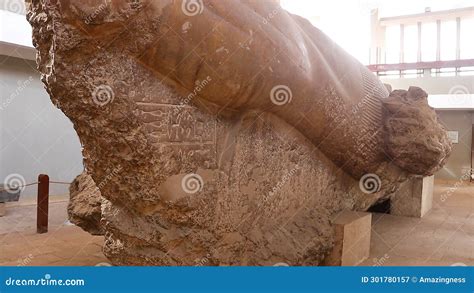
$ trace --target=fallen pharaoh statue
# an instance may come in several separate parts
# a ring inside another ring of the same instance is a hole
[[[402,183],[413,176],[430,176],[443,166],[452,148],[447,135],[427,101],[427,93],[416,87],[390,92],[375,75],[306,20],[282,9],[277,1],[200,0],[176,1],[27,0],[27,17],[32,26],[38,69],[52,101],[72,122],[82,144],[86,171],[71,186],[70,218],[91,234],[105,234],[104,253],[114,265],[272,265],[279,262],[294,265],[320,265],[335,244],[331,219],[343,210],[365,211],[374,204],[390,198]]]

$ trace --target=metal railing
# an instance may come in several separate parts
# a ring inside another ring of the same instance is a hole
[[[49,204],[49,188],[50,184],[57,184],[70,185],[72,182],[54,181],[50,181],[48,175],[44,174],[40,174],[38,177],[38,181],[26,184],[19,186],[15,186],[1,189],[0,191],[5,191],[9,192],[13,191],[20,190],[28,186],[36,185],[38,186],[37,191],[37,233],[41,234],[48,232],[48,226]]]

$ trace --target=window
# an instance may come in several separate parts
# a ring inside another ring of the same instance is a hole
[[[438,72],[438,76],[446,77],[455,76],[456,74],[456,69],[454,68],[440,68]]]
[[[386,60],[385,62],[389,64],[395,64],[400,62],[400,27],[401,26],[398,25],[394,26],[387,26],[386,29],[385,37],[386,37],[385,41],[386,45],[385,56]]]
[[[442,21],[441,24],[441,40],[440,55],[440,59],[444,61],[451,60],[456,60],[456,50],[457,28],[456,21]]]
[[[461,23],[460,46],[460,58],[463,59],[474,59],[474,36],[473,38],[474,30],[474,18],[469,18],[471,19],[461,19]]]
[[[422,23],[421,44],[422,61],[436,61],[437,41],[437,26],[435,22],[428,23]]]
[[[406,63],[410,63],[417,62],[418,60],[418,26],[416,25],[409,25],[404,27],[404,62]]]

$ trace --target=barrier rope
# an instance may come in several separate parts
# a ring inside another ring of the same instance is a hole
[[[18,186],[13,186],[9,188],[0,188],[0,192],[7,191],[7,192],[9,191],[22,189],[26,187],[39,184],[39,182],[34,182],[30,183]],[[70,185],[73,182],[55,181],[49,181],[50,184]]]
[[[69,185],[73,182],[68,182],[56,181],[49,181],[49,183],[58,184]]]

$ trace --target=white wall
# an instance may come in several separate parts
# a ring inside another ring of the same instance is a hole
[[[33,61],[0,55],[0,180],[1,184],[11,174],[20,174],[27,183],[36,181],[39,173],[49,174],[51,180],[71,182],[83,169],[81,147],[79,140],[69,119],[51,103],[50,99],[40,80]],[[51,195],[68,193],[68,186],[51,184],[50,189]],[[36,186],[26,188],[23,192],[23,198],[36,197]]]
[[[25,15],[12,12],[11,11],[1,10],[3,8],[10,8],[12,9],[20,7],[18,11],[22,12],[24,8],[18,5],[22,5],[22,0],[17,3],[9,2],[4,5],[6,6],[1,6],[1,0],[0,0],[0,55],[12,56],[24,59],[35,60],[35,51],[32,44],[32,30],[30,25],[27,21]]]
[[[439,119],[449,131],[457,131],[459,136],[459,141],[457,144],[453,144],[453,148],[450,157],[442,170],[435,174],[435,178],[449,180],[460,180],[461,177],[466,177],[465,173],[468,173],[471,168],[471,155],[472,133],[472,113],[465,111],[437,111]]]

